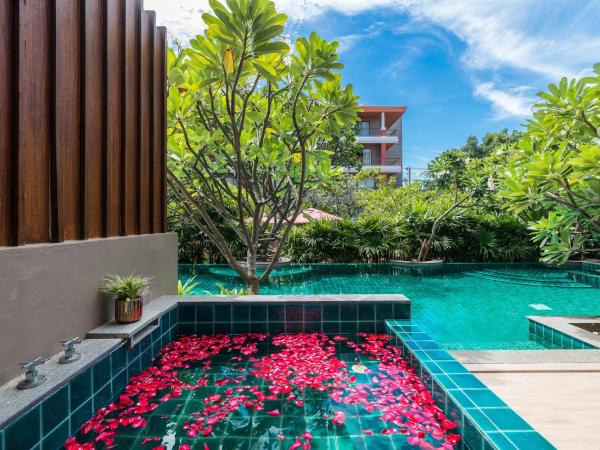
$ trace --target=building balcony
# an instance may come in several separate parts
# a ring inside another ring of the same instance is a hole
[[[394,129],[384,130],[383,131],[379,128],[358,128],[356,134],[357,138],[357,142],[361,144],[397,144],[399,141],[399,130]]]

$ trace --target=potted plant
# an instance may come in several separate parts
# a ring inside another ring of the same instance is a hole
[[[135,322],[141,319],[143,310],[143,300],[141,296],[141,291],[150,284],[152,279],[144,276],[137,276],[132,274],[124,276],[114,274],[106,277],[104,281],[103,290],[106,293],[115,295],[115,319],[117,323],[125,324]]]

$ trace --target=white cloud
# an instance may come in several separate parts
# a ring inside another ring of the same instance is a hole
[[[297,24],[319,18],[326,27],[326,14],[332,12],[353,16],[369,11],[390,10],[385,22],[388,30],[401,29],[417,24],[429,23],[453,33],[466,45],[460,57],[468,76],[480,80],[472,86],[474,94],[491,102],[500,117],[521,116],[524,111],[524,103],[528,97],[515,91],[524,82],[542,85],[563,76],[577,76],[599,59],[600,40],[597,27],[600,14],[600,1],[595,1],[547,0],[315,0],[275,0],[277,9],[288,14],[291,24]],[[203,29],[200,12],[208,10],[208,0],[145,0],[146,9],[156,9],[159,23],[167,25],[170,34],[187,40]],[[351,49],[369,31],[364,31],[339,37],[342,52]],[[394,10],[408,15],[414,20],[395,23]],[[515,79],[512,84],[504,73],[511,70]]]
[[[505,89],[501,89],[497,87],[491,82],[476,84],[474,91],[475,95],[484,99],[490,102],[495,113],[495,119],[498,120],[517,117],[525,118],[531,115],[531,105],[534,99],[529,94],[532,90],[526,86],[521,86]]]

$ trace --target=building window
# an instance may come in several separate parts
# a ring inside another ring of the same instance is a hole
[[[359,136],[369,136],[370,132],[370,122],[368,121],[361,121],[359,125],[359,131],[358,129]]]
[[[364,148],[363,151],[363,165],[368,166],[372,165],[372,150],[369,148]]]

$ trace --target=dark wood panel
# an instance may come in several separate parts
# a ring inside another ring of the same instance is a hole
[[[124,235],[138,234],[139,226],[139,129],[139,91],[140,83],[139,56],[141,9],[141,2],[137,0],[131,0],[125,3],[125,78],[124,85],[125,93],[124,150],[125,154],[124,161],[125,165],[124,176]]]
[[[51,42],[50,27],[51,12],[49,6],[49,0],[19,0],[19,31],[18,46],[19,50],[18,63],[19,68],[18,85],[19,96],[18,105],[19,123],[18,140],[18,244],[50,242],[49,189],[49,164],[51,143],[50,110],[50,85],[51,69],[49,53],[49,46]]]
[[[162,70],[165,63],[164,44],[161,40],[161,32],[156,28],[153,33],[154,34],[153,59],[154,70],[153,79],[153,117],[152,121],[153,145],[152,181],[153,185],[152,208],[153,213],[152,224],[152,232],[157,233],[162,231],[162,212],[163,208],[162,189],[162,183],[163,175],[162,171],[163,163],[163,151],[162,138],[163,134],[161,129],[162,121],[162,109],[164,105],[164,88],[162,84],[163,80]]]
[[[104,233],[104,205],[105,147],[106,143],[104,110],[105,106],[105,85],[104,81],[105,61],[105,54],[104,50],[105,38],[104,28],[105,0],[85,0],[84,22],[85,30],[84,55],[85,59],[84,70],[84,99],[85,103],[84,120],[84,154],[83,179],[84,191],[83,234],[85,238],[101,237]]]
[[[153,63],[154,53],[153,49],[154,43],[155,12],[144,11],[142,15],[141,29],[140,80],[140,194],[139,203],[140,233],[145,234],[152,232],[152,203],[153,189],[152,182],[153,134],[152,130],[153,108],[153,82],[154,68]]]
[[[56,173],[58,234],[58,241],[81,239],[81,139],[81,77],[81,20],[81,3],[70,0],[55,0],[55,15],[56,25],[55,48],[55,111],[54,115],[55,125]]]
[[[159,35],[161,61],[161,82],[162,94],[159,107],[161,118],[160,122],[156,125],[160,130],[161,134],[160,141],[160,153],[162,162],[161,167],[160,197],[161,205],[161,227],[160,232],[166,232],[167,228],[166,219],[167,204],[166,193],[166,177],[167,151],[166,140],[167,118],[166,102],[167,92],[167,75],[166,66],[167,44],[167,29],[164,27],[157,27]]]
[[[13,174],[14,170],[13,143],[13,137],[14,127],[17,123],[13,116],[13,92],[17,91],[13,84],[13,70],[14,66],[13,59],[13,45],[15,41],[13,24],[14,2],[10,0],[0,0],[0,69],[3,73],[0,77],[0,246],[14,245],[14,226],[16,222],[16,215],[13,210]]]
[[[122,216],[123,201],[122,196],[123,148],[123,132],[124,104],[123,99],[124,91],[123,87],[124,77],[124,4],[121,0],[106,0],[106,117],[106,236],[113,236],[119,235],[123,233]]]

